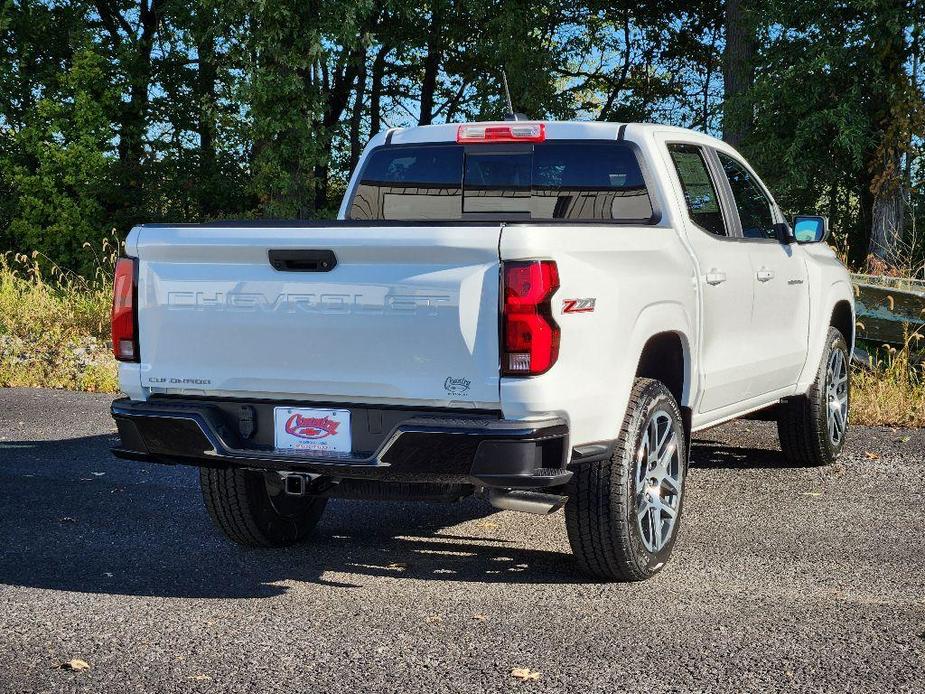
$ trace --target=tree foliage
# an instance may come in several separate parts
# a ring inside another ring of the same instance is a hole
[[[313,218],[331,216],[365,141],[384,128],[502,116],[500,69],[506,68],[516,109],[543,118],[662,122],[735,137],[788,211],[828,213],[838,240],[859,264],[870,249],[891,263],[919,261],[915,233],[922,220],[919,156],[923,126],[919,52],[923,0],[813,0],[803,3],[701,0],[681,4],[545,0],[199,0],[0,0],[0,250],[39,251],[66,268],[87,269],[83,245],[143,221],[196,221],[234,217]]]
[[[890,264],[920,264],[922,248],[911,249],[895,243],[893,251],[871,244],[871,231],[877,229],[877,209],[905,196],[904,206],[919,205],[911,177],[923,135],[922,100],[912,36],[918,7],[893,0],[856,0],[829,4],[776,2],[765,7],[764,25],[767,35],[762,42],[754,88],[747,96],[756,116],[755,129],[742,146],[772,187],[791,209],[815,210],[828,215],[855,264],[861,264],[870,249]],[[914,213],[909,221],[910,231],[918,222]],[[903,165],[909,163],[909,175],[904,178]],[[896,230],[901,236],[904,223]]]

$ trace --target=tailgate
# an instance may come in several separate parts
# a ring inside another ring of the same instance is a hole
[[[209,395],[442,405],[470,402],[479,407],[496,406],[499,400],[498,308],[499,304],[499,226],[454,226],[368,227],[334,223],[329,226],[144,226],[136,237],[139,262],[138,299],[142,385],[158,392],[194,392]],[[331,251],[337,263],[327,270],[305,271],[314,253]]]

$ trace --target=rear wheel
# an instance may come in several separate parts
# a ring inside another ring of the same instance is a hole
[[[790,398],[779,406],[777,423],[780,443],[783,454],[791,464],[802,466],[819,466],[833,463],[842,449],[847,434],[850,399],[850,357],[845,339],[835,327],[829,327],[826,345],[815,381],[805,395]]]
[[[326,505],[327,498],[307,496],[294,496],[285,494],[281,477],[277,474],[231,468],[223,469],[200,468],[200,484],[205,505],[214,524],[231,540],[241,545],[257,547],[275,547],[291,545],[304,540],[316,526]]]
[[[633,581],[645,579],[657,573],[669,558],[678,533],[687,463],[687,452],[681,412],[673,396],[663,384],[651,379],[636,379],[618,441],[610,459],[580,465],[575,474],[566,508],[567,531],[571,547],[582,570],[592,576],[606,580]]]

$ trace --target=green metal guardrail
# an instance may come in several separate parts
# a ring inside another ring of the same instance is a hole
[[[925,335],[925,280],[918,280],[858,274],[852,274],[855,296],[855,304],[857,320],[857,337],[877,342],[892,344],[903,344],[908,333],[919,330]]]

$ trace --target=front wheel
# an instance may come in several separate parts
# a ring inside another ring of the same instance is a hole
[[[278,474],[231,468],[222,469],[200,468],[200,483],[203,499],[213,523],[231,540],[242,545],[254,547],[277,547],[295,544],[305,539],[318,523],[326,505],[327,498],[307,496],[299,497],[285,494],[282,480]]]
[[[782,453],[791,464],[802,466],[819,466],[833,463],[843,447],[847,433],[850,399],[850,357],[845,339],[837,329],[829,327],[826,341],[826,345],[815,380],[806,394],[788,399],[779,406],[777,424]]]
[[[582,570],[591,576],[610,581],[636,581],[648,578],[658,572],[668,560],[679,530],[687,459],[685,436],[680,409],[673,396],[663,384],[655,380],[639,378],[635,381],[619,438],[610,459],[580,465],[575,473],[566,509],[567,532],[572,550]]]

